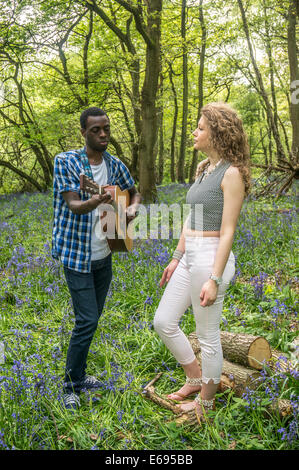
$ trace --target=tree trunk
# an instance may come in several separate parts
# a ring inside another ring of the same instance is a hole
[[[227,389],[232,389],[237,397],[241,397],[247,388],[254,390],[260,383],[261,373],[256,370],[247,368],[241,365],[233,364],[224,358],[221,379],[218,390],[223,392]],[[245,344],[250,345],[255,349],[254,344],[260,343],[261,338],[250,335],[240,334],[236,334],[228,332],[221,332],[221,341],[225,357],[239,357],[242,361],[246,362],[246,349]],[[283,400],[279,399],[271,403],[268,408],[270,413],[277,412],[281,418],[293,414],[292,403],[288,400]],[[192,348],[201,368],[201,348],[196,333],[191,333],[188,338]],[[280,360],[279,365],[280,370],[286,371],[290,366],[289,361],[285,361],[281,358],[282,354],[278,351],[270,351],[271,357],[268,364],[273,369],[276,367],[270,363],[274,360]],[[238,350],[238,344],[243,351],[239,356]],[[265,349],[267,355],[268,342],[267,342],[262,345],[267,345]],[[231,352],[235,349],[236,355]],[[252,343],[250,338],[255,339]]]
[[[238,0],[238,4],[240,9],[243,23],[244,30],[247,42],[251,60],[254,70],[260,94],[265,104],[265,108],[270,122],[273,134],[275,140],[277,153],[277,157],[278,161],[284,158],[285,160],[285,155],[280,138],[277,126],[276,127],[271,105],[266,91],[264,85],[261,73],[257,65],[254,54],[253,48],[251,42],[248,25],[246,17],[245,11],[242,0]]]
[[[265,165],[268,165],[268,151],[267,147],[264,143],[264,138],[262,129],[261,126],[259,130],[260,136],[260,141],[263,149],[263,153],[265,158]]]
[[[133,15],[127,21],[127,29],[126,34],[109,18],[101,7],[94,3],[85,2],[87,7],[94,10],[105,22],[110,29],[116,34],[132,55],[132,63],[138,68],[136,76],[134,69],[131,74],[133,86],[134,112],[134,121],[138,136],[139,134],[136,125],[140,125],[139,156],[139,162],[135,159],[133,167],[136,168],[138,162],[139,164],[139,189],[145,203],[150,202],[156,199],[155,171],[156,151],[156,145],[158,130],[158,121],[156,105],[156,99],[158,88],[158,82],[161,66],[161,54],[160,49],[162,0],[147,0],[144,4],[147,15],[147,23],[145,23],[143,15],[143,6],[141,1],[136,5],[124,0],[116,0],[118,4],[124,8]],[[141,109],[139,115],[137,99],[139,98],[139,61],[134,59],[136,52],[131,39],[129,27],[133,16],[136,28],[146,45],[146,54],[145,75],[141,95]]]
[[[171,64],[169,64],[169,77],[172,89],[174,100],[174,112],[172,130],[171,140],[170,151],[170,157],[171,161],[170,172],[171,181],[174,182],[176,181],[175,168],[175,148],[176,128],[177,124],[178,108],[177,95],[175,87],[173,80],[173,72]]]
[[[24,137],[29,140],[29,144],[37,159],[42,169],[44,182],[42,185],[45,190],[48,187],[52,179],[53,165],[48,151],[40,139],[36,138],[36,134],[41,135],[43,134],[37,123],[30,107],[22,81],[22,77],[23,73],[21,63],[15,63],[12,59],[11,63],[15,64],[15,71],[13,79],[18,91],[18,110],[19,118],[23,125],[25,130],[24,133]],[[1,111],[1,114],[11,122],[11,119]],[[19,71],[21,69],[21,80],[18,79]],[[28,113],[25,107],[26,103],[28,107]]]
[[[140,93],[140,63],[136,49],[132,41],[130,31],[130,27],[135,10],[127,3],[120,0],[118,3],[128,10],[132,14],[126,23],[126,33],[124,33],[106,13],[100,5],[93,3],[86,2],[87,9],[88,8],[96,13],[119,39],[125,57],[126,57],[128,69],[131,77],[132,86],[131,90],[127,94],[132,104],[136,137],[132,140],[132,134],[129,132],[131,140],[132,156],[132,163],[130,169],[134,179],[138,179],[138,171],[140,146],[141,126]]]
[[[163,116],[164,118],[162,101],[163,97],[163,77],[160,73],[159,100],[159,104],[157,108],[158,116],[158,135],[159,135],[157,143],[158,153],[158,162],[156,174],[156,182],[158,185],[162,184],[163,179],[164,167],[164,145],[163,122]]]
[[[271,136],[272,136],[271,126],[269,122],[269,119],[267,118],[269,132],[268,135],[268,142],[269,158],[269,162],[271,166],[273,163],[273,153],[272,140]]]
[[[158,88],[158,81],[161,68],[161,55],[160,48],[161,26],[161,20],[162,0],[149,0],[147,3],[147,11],[148,15],[147,30],[146,59],[145,76],[141,96],[141,113],[142,119],[140,145],[139,180],[139,187],[144,203],[151,202],[156,199],[155,170],[157,132],[158,130],[158,121],[156,104],[156,100]]]
[[[278,118],[277,105],[275,89],[274,78],[274,66],[272,52],[271,41],[269,27],[269,23],[267,13],[267,8],[265,4],[265,0],[263,0],[263,7],[265,23],[266,41],[266,51],[268,56],[270,76],[271,91],[273,111],[273,115],[274,121],[276,128],[278,128]]]
[[[203,0],[200,0],[199,11],[199,16],[201,27],[202,32],[201,39],[201,44],[200,61],[198,79],[198,108],[196,126],[197,127],[200,116],[200,112],[203,105],[203,91],[204,69],[205,55],[206,47],[207,33],[203,14],[203,10],[202,6],[203,4]],[[189,184],[194,180],[197,163],[198,157],[198,151],[193,149],[193,153],[192,162],[190,167],[189,178]]]
[[[187,133],[187,127],[188,105],[188,61],[187,56],[186,33],[186,0],[182,0],[181,15],[181,34],[183,46],[183,95],[182,118],[181,137],[178,164],[178,180],[181,184],[185,182],[185,157]]]
[[[88,53],[90,41],[92,36],[93,28],[93,12],[91,9],[90,12],[89,29],[87,34],[85,37],[85,41],[83,49],[83,63],[84,85],[84,107],[88,107],[89,103],[89,78],[88,57]]]
[[[298,90],[299,82],[299,74],[298,57],[296,41],[296,2],[298,5],[298,0],[290,0],[289,12],[288,17],[288,52],[290,73],[291,91],[290,116],[291,123],[292,127],[292,155],[295,160],[299,160],[299,105],[298,100],[291,96],[294,91],[291,85],[298,81],[296,87]]]
[[[162,184],[163,180],[164,168],[164,144],[163,123],[163,107],[161,107],[160,112],[159,135],[158,156],[158,175],[157,182],[158,184]]]
[[[123,90],[119,80],[118,83],[114,83],[113,87],[118,97],[122,110],[124,118],[124,123],[127,129],[129,135],[132,155],[132,164],[124,159],[123,152],[119,153],[120,147],[119,143],[116,142],[115,146],[111,139],[111,142],[117,151],[118,158],[120,158],[126,165],[129,169],[134,179],[135,179],[137,175],[138,153],[138,146],[135,140],[134,131],[131,126],[130,120],[128,114],[123,97]],[[121,79],[123,83],[124,81],[120,70],[116,69],[118,75]],[[130,94],[128,91],[127,93],[128,97]]]

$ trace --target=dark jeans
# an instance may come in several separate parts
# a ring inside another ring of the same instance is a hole
[[[75,326],[73,330],[67,354],[65,376],[64,392],[80,392],[80,387],[85,377],[86,361],[91,342],[97,327],[99,318],[102,312],[104,304],[108,291],[112,276],[112,257],[110,253],[105,259],[92,261],[91,268],[91,273],[83,273],[69,269],[64,267],[65,276],[71,296],[72,300],[75,317]]]

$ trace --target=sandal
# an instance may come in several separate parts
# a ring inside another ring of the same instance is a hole
[[[170,400],[174,402],[180,402],[184,400],[185,399],[198,394],[198,391],[197,391],[187,394],[183,394],[179,392],[173,392],[172,394],[177,396],[181,398],[178,400],[170,398],[167,399]],[[186,381],[185,384],[187,385],[199,387],[198,386],[202,387],[202,379],[200,378],[194,378],[186,377]]]
[[[195,412],[199,425],[202,425],[203,422],[208,423],[212,421],[211,418],[208,417],[208,413],[215,410],[215,398],[214,398],[210,400],[205,400],[201,398],[199,394],[195,397],[195,402],[199,404],[201,407],[202,414],[199,414],[197,407],[195,407]]]

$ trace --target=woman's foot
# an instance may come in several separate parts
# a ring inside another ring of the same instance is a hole
[[[181,404],[175,405],[183,412],[188,412],[194,410],[196,408],[197,404],[194,399],[193,401],[189,401],[184,403],[185,404]]]
[[[199,396],[201,395],[197,395],[196,399],[193,401],[182,404],[177,406],[180,410],[183,413],[187,413],[193,410],[194,410],[199,424],[204,421],[205,422],[208,420],[207,415],[209,411],[211,411],[215,410],[215,399],[208,400],[204,400]]]
[[[196,394],[200,391],[201,391],[202,383],[201,378],[191,378],[187,377],[186,382],[181,389],[176,392],[172,393],[167,396],[168,399],[175,401],[183,401],[184,399]]]

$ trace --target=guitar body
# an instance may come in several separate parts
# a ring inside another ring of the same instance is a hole
[[[103,234],[107,233],[107,227],[113,227],[113,233],[108,229],[107,241],[111,251],[114,252],[127,252],[133,249],[133,238],[132,229],[127,221],[126,209],[130,204],[130,195],[128,190],[123,191],[122,192],[118,186],[111,185],[99,186],[83,174],[80,174],[80,189],[89,193],[90,194],[103,194],[107,192],[111,195],[112,200],[111,211],[104,211],[101,217]]]
[[[118,207],[118,213],[115,219],[115,229],[114,238],[110,238],[107,235],[107,241],[111,251],[114,252],[124,252],[132,250],[133,246],[133,239],[129,235],[130,231],[130,227],[126,219],[126,209],[130,204],[130,196],[128,190],[123,191],[122,192],[118,186],[105,186],[104,191],[110,193],[112,199]],[[109,213],[104,213],[103,216],[109,219]],[[106,224],[102,226],[104,234],[106,231]],[[113,212],[113,218],[116,216]]]

